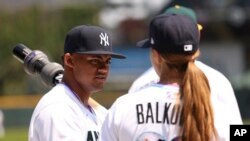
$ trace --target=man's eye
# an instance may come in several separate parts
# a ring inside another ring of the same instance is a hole
[[[96,65],[98,65],[102,62],[96,59],[92,59],[94,60],[89,60],[90,63]]]
[[[111,64],[111,60],[107,60],[109,61],[106,61],[106,64]]]
[[[93,65],[100,66],[98,67],[108,65],[111,63],[111,60],[104,61],[96,59],[95,59],[88,60],[89,63]]]

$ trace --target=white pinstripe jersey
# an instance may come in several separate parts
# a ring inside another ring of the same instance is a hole
[[[32,115],[29,130],[29,141],[57,141],[61,140],[70,141],[96,141],[99,135],[100,128],[106,114],[106,109],[93,109],[92,112],[81,103],[75,96],[68,87],[63,84],[57,84],[54,88],[44,95],[37,105]]]

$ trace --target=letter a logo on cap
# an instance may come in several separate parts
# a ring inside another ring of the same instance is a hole
[[[100,44],[104,46],[109,46],[109,41],[108,36],[105,32],[105,34],[102,33],[99,35],[100,39]]]
[[[184,51],[192,51],[193,50],[193,46],[191,45],[184,45]]]

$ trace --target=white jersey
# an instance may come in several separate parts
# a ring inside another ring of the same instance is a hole
[[[157,82],[159,78],[154,71],[155,78],[149,80],[145,77],[134,82],[135,85],[138,81],[143,82],[142,86],[134,92],[122,96],[116,100],[109,111],[109,113],[104,122],[100,137],[102,141],[142,141],[146,139],[150,140],[162,140],[171,141],[178,138],[179,134],[178,130],[180,127],[180,113],[182,106],[181,102],[176,102],[176,98],[178,98],[179,87],[168,85],[162,85],[151,82]],[[196,65],[204,72],[208,79],[211,89],[211,101],[214,112],[214,124],[218,133],[218,137],[220,141],[229,141],[229,129],[231,124],[242,124],[242,121],[237,102],[231,84],[221,73],[198,61],[196,61]],[[152,78],[153,77],[147,74],[148,78]],[[144,83],[149,81],[151,84]]]
[[[242,123],[240,112],[236,98],[231,84],[229,81],[223,74],[216,70],[199,61],[196,60],[195,63],[199,69],[201,69],[206,76],[209,82],[211,92],[215,94],[217,99],[219,103],[225,107],[226,109],[231,110],[232,115],[229,116],[232,125],[233,124]],[[130,88],[128,92],[131,93],[135,92],[153,83],[157,83],[159,81],[159,77],[156,73],[153,67],[149,69],[138,78],[136,79]]]
[[[31,120],[29,130],[29,141],[62,141],[60,140],[69,141],[96,141],[98,138],[101,126],[105,116],[106,116],[106,110],[102,109],[101,110],[93,109],[91,110],[87,107],[83,106],[83,105],[66,85],[62,84],[58,84],[51,90],[41,98],[34,111]]]

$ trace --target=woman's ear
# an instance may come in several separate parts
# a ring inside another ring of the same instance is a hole
[[[155,49],[151,48],[150,59],[151,57],[151,63],[155,70],[158,75],[159,75],[160,72],[159,71],[161,70],[161,66],[162,58],[160,54]]]
[[[155,64],[161,64],[162,60],[162,58],[158,51],[152,48],[151,49],[151,58]]]
[[[67,66],[71,68],[73,67],[73,60],[71,59],[73,59],[71,54],[70,53],[66,53],[66,55],[65,53],[63,57],[64,57],[63,61],[64,59],[64,66]]]

